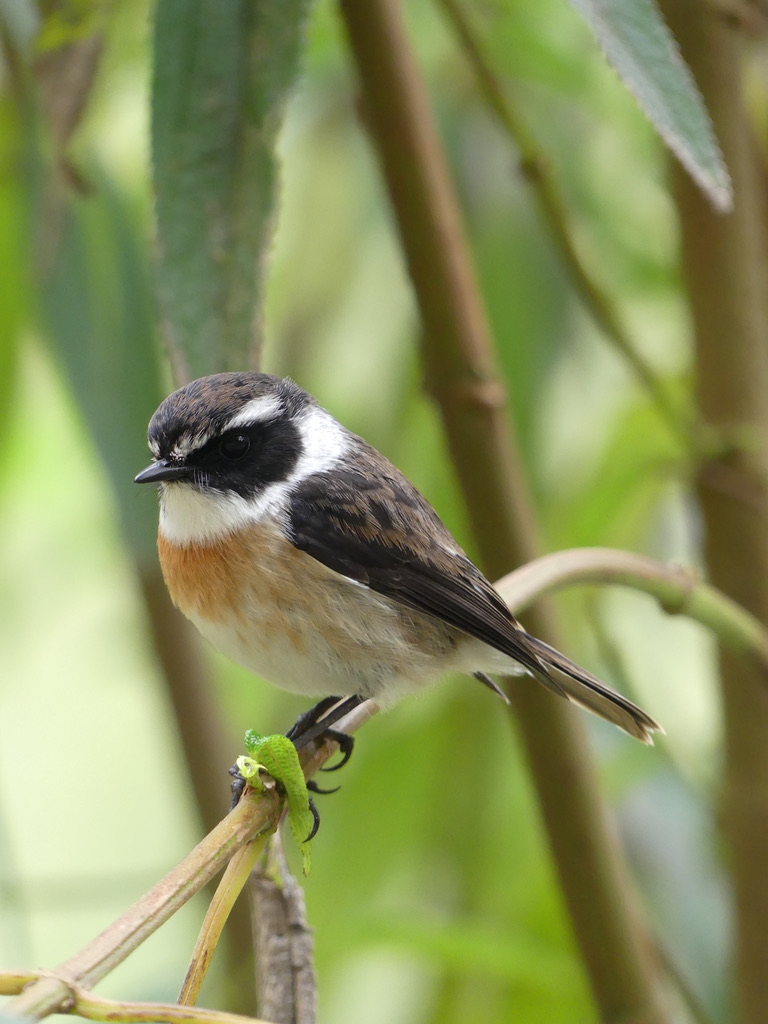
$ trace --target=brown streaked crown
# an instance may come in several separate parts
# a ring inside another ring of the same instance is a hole
[[[163,401],[151,419],[148,430],[149,445],[157,457],[167,457],[181,440],[213,437],[221,434],[230,420],[253,399],[273,396],[278,400],[287,418],[291,418],[302,408],[314,402],[311,396],[289,380],[262,373],[232,373],[210,375],[193,381],[174,392]]]
[[[150,471],[139,475],[138,482],[184,483],[200,490],[235,493],[247,498],[259,493],[270,484],[286,480],[303,452],[302,438],[295,419],[305,407],[317,404],[308,394],[290,381],[260,373],[225,373],[194,380],[166,398],[149,422],[148,441],[156,461]],[[249,403],[264,401],[262,408],[257,405],[250,419]],[[244,412],[243,420],[232,425],[233,418]]]

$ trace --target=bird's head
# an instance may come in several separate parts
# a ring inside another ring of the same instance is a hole
[[[347,431],[308,394],[291,381],[261,373],[222,373],[194,380],[166,398],[152,417],[148,431],[148,442],[154,461],[135,477],[135,482],[161,484],[161,527],[171,540],[202,540],[226,533],[276,507],[290,486],[309,475],[332,468],[347,446]]]

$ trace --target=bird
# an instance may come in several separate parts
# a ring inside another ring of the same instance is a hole
[[[321,698],[341,692],[354,702],[371,699],[382,709],[454,672],[474,676],[508,701],[490,675],[530,675],[554,694],[602,717],[646,744],[661,727],[649,714],[549,645],[527,633],[477,566],[467,556],[427,500],[383,454],[342,425],[308,393],[291,380],[260,372],[227,372],[195,379],[164,398],[147,427],[152,463],[134,478],[138,484],[159,484],[158,553],[163,576],[173,602],[209,642],[230,659],[288,692]]]

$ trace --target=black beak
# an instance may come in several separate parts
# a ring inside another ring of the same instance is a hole
[[[175,481],[187,479],[192,475],[191,469],[183,464],[172,464],[165,460],[160,460],[151,464],[137,475],[134,479],[134,483],[156,483],[164,481]]]

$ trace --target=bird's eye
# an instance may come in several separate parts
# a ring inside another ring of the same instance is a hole
[[[243,458],[249,451],[251,444],[249,437],[243,434],[227,435],[221,441],[219,445],[220,454],[230,461],[236,461]]]

